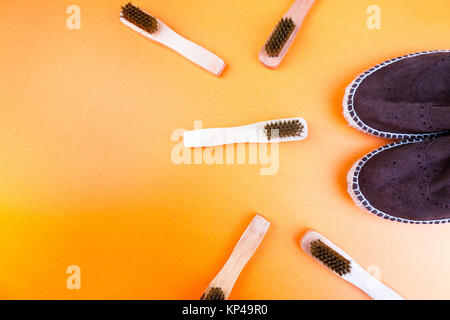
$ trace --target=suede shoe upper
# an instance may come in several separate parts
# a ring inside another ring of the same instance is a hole
[[[358,164],[350,179],[350,191],[355,201],[360,205],[380,216],[392,220],[414,223],[437,223],[450,222],[450,135],[420,142],[405,141],[392,144],[381,148],[364,157]]]
[[[423,52],[387,61],[371,69],[359,77],[349,86],[344,103],[344,113],[348,121],[354,126],[369,133],[388,138],[416,138],[425,137],[432,133],[450,131],[450,51],[441,51],[439,52]]]

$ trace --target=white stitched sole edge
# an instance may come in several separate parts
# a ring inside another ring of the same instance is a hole
[[[354,112],[356,120],[350,115],[350,112],[355,110],[350,110],[353,106],[353,98],[359,86],[365,78],[372,74],[376,71],[384,67],[400,60],[422,55],[443,52],[450,52],[450,50],[438,50],[418,52],[388,60],[371,68],[357,76],[346,88],[343,100],[343,113],[346,120],[352,127],[360,131],[376,136],[393,139],[408,139],[429,138],[438,136],[447,133],[447,131],[433,133],[413,134],[403,134],[381,131],[375,129],[367,125],[357,116],[356,112]],[[362,123],[363,126],[359,125],[358,122]],[[351,92],[353,88],[353,92]]]
[[[362,168],[372,157],[381,152],[385,150],[400,146],[401,145],[420,142],[425,140],[417,140],[415,141],[402,141],[389,144],[379,148],[372,152],[364,156],[360,160],[356,161],[349,171],[347,175],[348,192],[352,199],[358,207],[364,209],[372,214],[391,221],[414,224],[437,224],[450,223],[450,219],[432,220],[425,221],[404,219],[390,215],[377,209],[373,206],[370,203],[365,197],[360,190],[356,190],[352,187],[354,183],[359,184],[359,173]],[[358,191],[363,200],[359,199],[357,194],[354,192]],[[358,167],[361,169],[357,171]],[[363,204],[365,201],[367,204]],[[353,180],[356,179],[356,182]]]

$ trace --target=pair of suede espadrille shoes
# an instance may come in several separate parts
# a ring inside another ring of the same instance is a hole
[[[434,224],[450,222],[450,50],[442,50],[417,53],[393,59],[377,65],[355,79],[347,88],[344,100],[344,114],[349,124],[357,129],[376,136],[398,140],[393,143],[380,148],[370,153],[355,163],[348,175],[348,190],[356,204],[383,218],[400,222],[420,224]]]

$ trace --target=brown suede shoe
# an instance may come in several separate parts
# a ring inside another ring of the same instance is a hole
[[[356,204],[385,219],[408,223],[436,224],[450,222],[450,136],[438,137],[440,138],[419,141],[407,140],[390,144],[374,151],[357,161],[348,174],[348,190]]]
[[[348,86],[344,99],[344,115],[350,125],[362,131],[378,136],[393,139],[410,139],[435,137],[450,131],[450,50],[442,50],[416,53],[393,59],[382,63],[372,68],[359,76]]]

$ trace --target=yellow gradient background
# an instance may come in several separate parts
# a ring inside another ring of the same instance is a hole
[[[256,57],[271,30],[293,1],[289,0],[143,0],[135,2],[186,37],[211,50],[226,61],[228,65],[221,79],[209,74],[168,49],[146,40],[121,24],[117,16],[124,1],[112,0],[38,1],[22,0],[0,2],[0,129],[0,298],[79,299],[197,299],[225,262],[239,238],[256,212],[273,222],[269,232],[236,283],[230,299],[368,299],[366,295],[322,267],[303,253],[297,243],[307,228],[316,229],[341,247],[364,267],[380,268],[382,280],[408,299],[450,298],[450,225],[409,225],[387,222],[356,207],[346,192],[346,173],[356,159],[389,141],[365,135],[349,127],[342,116],[342,99],[345,88],[357,74],[384,60],[421,50],[448,49],[450,28],[450,1],[369,0],[317,0],[279,70],[271,71],[262,67]],[[265,120],[297,116],[307,119],[311,131],[303,142],[280,144],[280,170],[275,176],[260,176],[261,165],[175,165],[171,160],[171,149],[177,144],[169,139],[176,128],[192,129],[194,120],[202,120],[204,127],[236,126]],[[73,3],[81,7],[81,30],[66,29],[66,8]],[[378,5],[382,11],[382,30],[369,30],[366,25],[368,5]],[[81,269],[81,290],[66,289],[66,267],[77,264]]]

